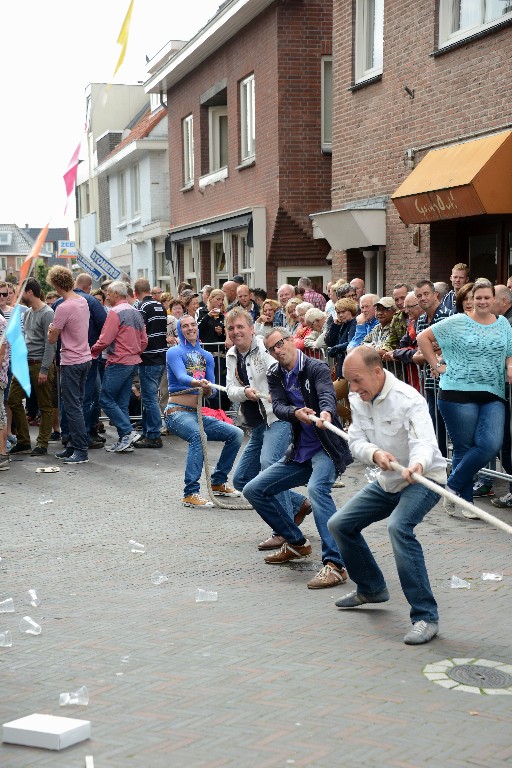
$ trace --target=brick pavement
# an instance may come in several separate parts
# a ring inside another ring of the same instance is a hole
[[[164,438],[164,450],[120,455],[91,450],[91,463],[54,474],[35,474],[35,466],[56,464],[58,460],[17,457],[9,472],[0,474],[2,524],[0,600],[13,596],[17,613],[0,615],[0,629],[13,631],[13,647],[0,649],[0,723],[37,711],[92,720],[92,740],[58,753],[0,744],[1,768],[84,767],[86,754],[94,755],[95,768],[199,768],[299,766],[389,766],[397,768],[511,765],[510,696],[480,696],[446,690],[424,678],[423,665],[450,657],[484,658],[512,664],[510,584],[512,577],[510,537],[480,522],[447,517],[439,503],[418,531],[440,607],[441,635],[425,647],[407,647],[401,642],[408,625],[408,608],[399,586],[384,523],[371,528],[367,537],[387,577],[392,599],[387,605],[342,613],[332,605],[347,588],[308,592],[305,584],[319,562],[320,545],[311,517],[302,526],[314,545],[313,562],[280,567],[265,565],[256,545],[268,532],[254,512],[212,509],[199,512],[180,507],[185,445],[175,438]],[[338,506],[363,484],[363,467],[355,465],[345,474],[346,488],[333,491]],[[89,687],[89,707],[59,708],[59,692]],[[39,620],[44,630],[38,638],[19,634],[17,626],[23,614]],[[218,590],[218,602],[195,604],[195,587]],[[37,610],[23,604],[23,593],[34,587],[43,601]],[[452,574],[471,580],[471,590],[452,590],[447,585]],[[502,583],[481,582],[481,572],[490,570],[505,573]],[[158,569],[168,574],[169,582],[153,586],[150,573]],[[131,554],[128,539],[146,543],[146,555]],[[504,510],[498,513],[510,522],[512,514]]]

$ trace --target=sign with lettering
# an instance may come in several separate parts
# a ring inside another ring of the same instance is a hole
[[[104,273],[99,270],[83,253],[78,250],[76,258],[76,262],[84,272],[88,273],[94,280],[99,281]]]
[[[76,246],[75,241],[70,241],[58,240],[58,251],[57,256],[60,258],[76,258],[79,252]]]
[[[96,248],[90,254],[89,258],[101,272],[113,280],[121,279],[123,273],[114,265]]]
[[[486,212],[472,185],[466,185],[449,189],[429,191],[413,195],[407,195],[403,197],[392,198],[402,220],[407,224],[418,224],[450,219],[480,215]]]

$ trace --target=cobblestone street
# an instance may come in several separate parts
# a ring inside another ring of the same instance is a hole
[[[342,612],[333,603],[354,585],[316,591],[307,590],[306,582],[321,565],[319,539],[310,516],[302,527],[314,546],[312,561],[288,566],[267,566],[256,546],[269,531],[253,510],[189,509],[180,505],[186,445],[174,437],[165,437],[163,450],[136,450],[130,454],[108,454],[102,450],[90,451],[90,463],[72,469],[61,464],[59,474],[36,474],[36,467],[57,465],[55,457],[14,456],[10,471],[0,474],[2,524],[0,601],[12,596],[16,612],[0,614],[0,631],[12,630],[13,646],[0,649],[2,723],[36,712],[90,719],[93,738],[58,753],[2,743],[0,753],[1,768],[84,767],[86,755],[93,755],[95,768],[183,768],[389,766],[396,768],[512,765],[511,695],[481,695],[443,687],[424,676],[424,667],[446,659],[483,660],[512,665],[511,537],[479,521],[448,517],[439,503],[418,530],[440,611],[440,635],[426,646],[412,647],[402,644],[409,621],[384,523],[372,526],[367,537],[386,576],[392,599],[388,604]],[[363,466],[355,463],[344,476],[346,488],[333,490],[337,508],[365,483]],[[59,707],[59,694],[86,685],[89,691],[88,707]],[[17,624],[27,614],[43,626],[40,636],[21,635]],[[219,592],[217,602],[195,603],[197,587]],[[23,595],[32,587],[42,600],[38,609],[25,605]],[[512,512],[493,508],[488,498],[481,505],[510,523]],[[452,574],[471,582],[470,590],[450,588]],[[502,582],[482,581],[484,571],[504,573]],[[157,570],[169,575],[168,581],[156,586],[150,576]],[[145,544],[145,554],[131,553],[130,538]],[[219,452],[215,445],[209,450],[212,463]]]

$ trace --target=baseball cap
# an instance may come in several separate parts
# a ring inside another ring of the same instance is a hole
[[[385,308],[386,309],[396,309],[396,305],[392,297],[386,297],[386,296],[377,300],[374,304],[375,307],[379,305]]]

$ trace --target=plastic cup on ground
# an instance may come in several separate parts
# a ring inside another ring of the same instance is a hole
[[[151,576],[151,580],[154,585],[159,585],[166,581],[170,580],[169,579],[167,575],[159,571],[154,571]]]
[[[21,619],[19,624],[20,632],[33,635],[39,635],[42,630],[41,626],[34,621],[31,617],[26,616]]]
[[[198,588],[196,590],[196,602],[208,602],[217,601],[217,591],[210,591]]]
[[[134,540],[129,540],[128,544],[131,548],[131,552],[133,553],[137,553],[141,554],[145,553],[145,545],[138,542]]]
[[[12,637],[11,632],[7,630],[7,631],[0,633],[0,647],[11,647],[12,645]]]
[[[75,692],[65,692],[60,694],[59,699],[59,705],[62,706],[70,705],[77,706],[87,706],[89,701],[89,695],[88,690],[86,686],[82,686]]]
[[[25,599],[26,603],[34,607],[39,606],[41,601],[38,596],[35,589],[29,589],[25,595]]]
[[[15,610],[13,600],[12,598],[8,598],[0,602],[0,613],[14,612]]]

